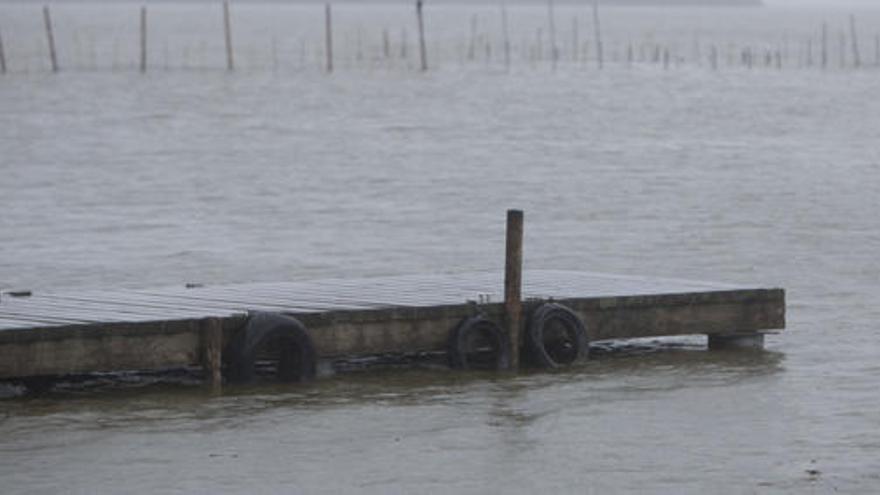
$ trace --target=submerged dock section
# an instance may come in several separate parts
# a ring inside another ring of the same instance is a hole
[[[785,291],[720,284],[559,270],[522,271],[523,213],[512,209],[507,216],[505,274],[491,272],[384,277],[355,280],[338,279],[280,283],[258,283],[211,287],[191,286],[136,290],[93,290],[62,292],[7,292],[0,295],[0,379],[16,379],[35,389],[59,375],[201,366],[209,383],[218,388],[223,381],[248,382],[267,374],[283,381],[306,381],[315,377],[319,361],[374,355],[446,352],[451,367],[462,369],[517,369],[520,363],[545,368],[566,366],[587,358],[591,341],[698,334],[708,335],[709,347],[763,347],[763,333],[785,327]]]
[[[219,368],[218,351],[235,355],[234,345],[255,315],[279,315],[299,322],[305,335],[281,331],[264,342],[282,336],[281,341],[309,347],[314,359],[377,354],[450,351],[451,334],[468,320],[479,317],[487,327],[464,339],[458,351],[479,353],[481,346],[493,349],[508,342],[496,342],[505,318],[502,275],[488,272],[442,275],[385,277],[356,280],[334,280],[146,290],[89,291],[0,295],[0,378],[54,375],[103,371],[155,369],[197,365]],[[694,334],[709,334],[710,345],[754,341],[765,331],[784,328],[784,292],[780,289],[761,289],[676,280],[609,275],[574,271],[541,270],[524,272],[522,293],[527,340],[537,310],[550,304],[568,311],[543,323],[560,326],[552,337],[546,325],[542,338],[559,340],[556,352],[578,354],[579,336],[566,327],[566,317],[574,315],[583,326],[585,341]]]

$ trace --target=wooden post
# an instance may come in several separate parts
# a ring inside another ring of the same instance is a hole
[[[408,56],[408,32],[405,26],[401,30],[401,37],[400,58],[406,60]]]
[[[50,12],[48,6],[43,6],[43,15],[47,38],[48,44],[51,67],[53,72],[58,72],[59,68],[57,58]]]
[[[0,34],[0,74],[6,74],[7,70],[6,61],[3,43],[2,34]]]
[[[556,72],[558,59],[558,51],[556,39],[555,19],[554,4],[554,0],[548,0],[547,4],[548,6],[548,32],[552,70]]]
[[[511,52],[511,47],[509,38],[508,17],[506,3],[502,1],[501,8],[501,18],[503,42],[504,58],[505,69],[509,71],[511,62],[510,56]]]
[[[806,53],[806,64],[809,68],[813,66],[813,42],[812,38],[808,38],[807,42]]]
[[[876,35],[875,38],[875,65],[879,67],[880,67],[880,35]]]
[[[228,71],[234,71],[233,49],[232,45],[231,28],[229,5],[229,1],[224,1],[223,5],[224,21],[225,45],[226,49],[227,67]]]
[[[855,16],[851,14],[850,17],[850,30],[851,44],[853,59],[853,63],[855,68],[860,68],[861,64],[861,60],[856,26]]]
[[[515,370],[519,367],[519,358],[521,345],[522,309],[522,274],[523,252],[523,212],[519,210],[507,210],[505,274],[505,313],[511,353],[510,360],[511,368]]]
[[[420,63],[421,71],[428,71],[426,46],[424,29],[423,10],[423,0],[416,0],[416,6],[419,37]]]
[[[874,39],[875,43],[875,66],[876,66],[880,67],[880,35],[876,35]]]
[[[391,47],[390,46],[390,39],[389,34],[387,29],[383,29],[382,33],[383,55],[386,60],[390,58]]]
[[[710,51],[710,65],[712,70],[717,72],[718,68],[718,50],[716,46],[712,44]]]
[[[468,61],[472,61],[475,59],[477,30],[477,19],[476,15],[472,15],[470,21],[470,37],[467,54]]]
[[[823,22],[822,28],[821,39],[821,47],[820,60],[822,70],[827,69],[828,63],[828,27],[827,22]]]
[[[147,67],[147,11],[145,6],[142,6],[140,13],[140,72],[145,74]]]
[[[602,69],[604,64],[603,55],[603,48],[601,34],[599,11],[599,0],[593,0],[593,14],[595,38],[598,68]]]
[[[202,360],[207,382],[214,392],[220,392],[222,385],[222,356],[223,334],[221,319],[216,318],[206,318],[201,321],[201,330],[203,353]]]
[[[328,2],[325,6],[325,43],[326,65],[326,73],[332,73],[333,69],[333,51],[332,28],[332,17],[331,6]]]

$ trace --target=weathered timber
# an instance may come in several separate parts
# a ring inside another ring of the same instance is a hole
[[[519,210],[508,210],[507,215],[504,297],[505,318],[510,346],[510,360],[511,368],[516,369],[519,365],[519,358],[522,339],[522,271],[523,249],[523,212]]]
[[[139,67],[141,73],[145,73],[147,69],[147,11],[145,6],[142,6],[140,12],[140,62]]]
[[[228,1],[223,1],[224,40],[226,52],[227,66],[227,70],[232,71],[234,70],[233,50],[231,28],[230,9]]]
[[[332,17],[331,6],[328,2],[325,6],[325,45],[326,67],[326,72],[330,74],[333,70],[333,49],[332,26]]]
[[[420,69],[424,72],[428,70],[427,55],[423,14],[423,0],[416,0],[417,24],[419,36]]]
[[[245,324],[248,310],[266,310],[294,316],[308,328],[318,356],[325,359],[372,354],[444,351],[450,330],[464,318],[480,312],[496,322],[508,322],[507,301],[521,301],[520,320],[543,301],[554,300],[571,308],[584,321],[590,341],[671,335],[704,334],[712,336],[711,345],[738,340],[785,327],[784,292],[780,289],[755,289],[708,283],[565,271],[524,271],[518,297],[504,298],[515,291],[498,272],[388,277],[359,280],[338,279],[287,283],[262,283],[187,289],[182,287],[148,290],[100,290],[44,294],[37,290],[29,297],[0,296],[0,378],[192,366],[205,366],[211,381],[215,382],[220,346]]]
[[[53,72],[58,72],[59,68],[54,38],[54,34],[50,11],[48,6],[43,6],[43,16],[47,39],[47,43],[49,52],[51,68]]]
[[[202,355],[203,367],[206,373],[207,382],[215,391],[219,390],[222,384],[222,350],[224,342],[222,322],[216,318],[207,318],[202,321],[201,331],[203,355]]]

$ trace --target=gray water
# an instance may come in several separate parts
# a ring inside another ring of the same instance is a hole
[[[414,59],[358,63],[355,44],[341,45],[340,57],[351,62],[330,76],[320,73],[320,26],[312,22],[305,66],[292,50],[277,64],[266,64],[267,37],[241,27],[240,71],[225,74],[210,23],[169,39],[207,46],[202,57],[171,42],[168,67],[141,75],[102,56],[112,51],[113,19],[136,18],[134,5],[65,5],[55,10],[60,41],[78,34],[83,50],[66,54],[67,71],[49,75],[41,49],[37,6],[0,3],[0,23],[12,72],[0,78],[0,289],[132,287],[502,269],[504,209],[515,206],[526,211],[525,266],[587,270],[785,287],[788,295],[788,328],[758,353],[707,352],[699,336],[619,345],[574,370],[498,376],[420,369],[342,373],[307,386],[235,387],[213,397],[185,380],[100,378],[92,385],[63,387],[44,397],[0,400],[0,485],[4,493],[339,493],[502,493],[562,492],[685,493],[874,493],[880,485],[880,393],[878,389],[880,110],[877,68],[821,70],[790,65],[778,70],[726,67],[716,73],[692,59],[668,71],[651,64],[610,63],[603,72],[574,59],[552,71],[548,61],[518,58],[509,74],[495,61],[460,61],[455,51],[474,11],[487,23],[495,9],[449,6],[427,20],[438,34],[436,66],[425,75],[412,71]],[[696,30],[705,43],[776,43],[813,33],[823,18],[844,25],[845,13],[826,10],[608,10],[608,39],[628,39],[627,25],[640,37],[680,33],[685,48]],[[362,11],[351,5],[337,17],[387,23],[393,33],[412,16],[408,10]],[[164,5],[154,9],[181,24],[205,5]],[[540,25],[543,7],[515,7],[510,21]],[[283,25],[266,5],[240,9],[270,26]],[[877,11],[859,14],[864,31],[880,30]],[[278,44],[296,50],[296,39],[279,38]],[[339,39],[357,32],[350,23]]]

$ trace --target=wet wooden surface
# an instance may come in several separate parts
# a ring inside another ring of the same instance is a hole
[[[13,296],[8,293],[0,294],[0,330],[132,322],[188,320],[212,317],[219,318],[244,315],[250,311],[269,311],[299,314],[393,308],[448,306],[475,302],[483,304],[504,302],[503,279],[501,273],[464,273],[440,275],[415,275],[358,279],[333,279],[297,282],[257,283],[186,288],[181,286],[152,289],[123,290],[35,291],[29,296]],[[754,289],[713,283],[568,271],[543,270],[525,272],[523,278],[523,299],[624,298],[646,296],[701,294],[723,298]]]

